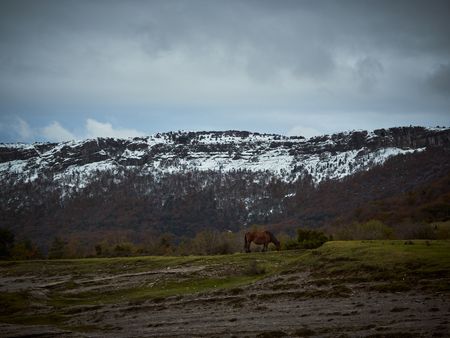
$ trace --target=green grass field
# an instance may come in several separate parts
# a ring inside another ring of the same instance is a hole
[[[152,300],[156,302],[170,296],[181,297],[186,294],[220,292],[232,292],[267,277],[300,272],[310,272],[311,283],[334,285],[377,282],[369,287],[371,291],[386,292],[399,292],[417,288],[430,291],[449,292],[450,264],[450,241],[331,241],[317,249],[246,254],[242,253],[219,256],[146,257],[26,261],[0,261],[1,286],[3,290],[0,294],[0,322],[29,324],[44,323],[53,324],[63,323],[66,317],[81,307],[92,307],[127,303],[131,304]]]

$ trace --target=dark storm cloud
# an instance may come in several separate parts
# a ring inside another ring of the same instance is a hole
[[[264,131],[287,132],[293,125],[325,132],[330,125],[323,120],[342,120],[340,128],[367,128],[398,124],[449,124],[449,74],[450,46],[449,1],[206,1],[1,1],[0,7],[0,114],[8,117],[8,121],[20,119],[45,128],[61,121],[72,132],[90,118],[115,123],[123,129],[132,128],[152,132],[160,129],[233,127],[239,129],[255,129],[250,123],[259,117],[258,128]],[[126,125],[126,121],[139,121],[143,123]],[[440,95],[431,95],[427,88]]]

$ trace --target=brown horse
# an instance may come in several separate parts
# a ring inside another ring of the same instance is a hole
[[[271,232],[267,231],[261,231],[258,230],[254,231],[246,232],[244,239],[245,239],[245,244],[244,248],[246,253],[251,252],[250,248],[251,242],[253,242],[258,245],[263,245],[263,250],[261,251],[267,251],[268,245],[268,244],[272,242],[276,247],[277,250],[280,250],[280,243]]]

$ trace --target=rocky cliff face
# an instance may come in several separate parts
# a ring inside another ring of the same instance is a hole
[[[378,129],[371,132],[363,131],[357,131],[346,133],[341,133],[313,138],[308,141],[315,147],[326,141],[330,141],[325,149],[329,151],[345,151],[354,149],[365,148],[373,151],[385,147],[392,147],[406,149],[414,149],[432,146],[441,146],[448,147],[450,144],[450,130],[446,128],[432,128],[434,129],[419,127],[397,127],[399,128],[382,129]]]
[[[208,170],[229,172],[238,170],[267,171],[287,181],[293,181],[301,176],[310,175],[316,183],[326,179],[339,179],[382,163],[389,157],[423,150],[428,147],[450,147],[450,129],[444,128],[402,127],[403,128],[380,129],[372,131],[354,131],[316,137],[307,140],[302,137],[288,137],[280,135],[252,133],[243,131],[205,132],[174,132],[157,134],[152,136],[126,139],[101,138],[60,143],[0,144],[0,177],[13,175],[30,180],[36,179],[41,175],[50,175],[56,180],[73,180],[81,187],[93,172],[109,170],[113,171],[125,168],[138,168],[140,172],[156,174],[197,170],[204,171]]]

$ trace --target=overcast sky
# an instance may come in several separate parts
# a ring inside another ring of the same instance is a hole
[[[288,1],[232,1],[196,0],[133,1],[1,0],[0,5],[0,142],[57,141],[99,136],[134,136],[172,130],[222,130],[233,129],[307,136],[354,129],[371,129],[404,125],[450,126],[450,1]]]

